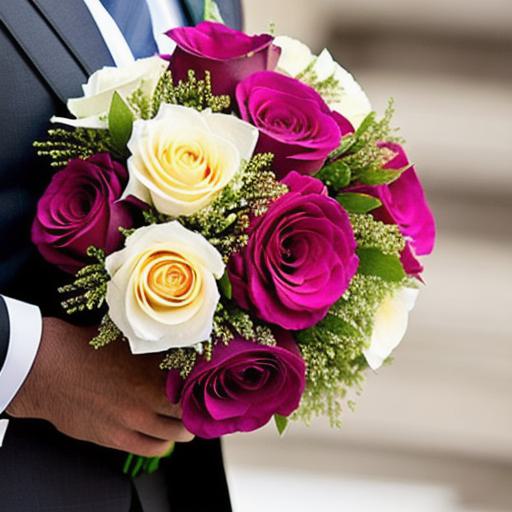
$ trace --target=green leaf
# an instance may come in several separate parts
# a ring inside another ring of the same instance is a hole
[[[146,461],[146,457],[140,456],[135,456],[135,461],[132,467],[128,468],[128,473],[133,478],[137,477],[143,469],[143,467]],[[128,461],[127,459],[124,469],[127,469],[127,465]],[[130,465],[132,461],[130,459]]]
[[[361,214],[367,213],[381,206],[382,204],[380,200],[368,194],[347,192],[345,193],[341,193],[336,196],[336,200],[350,213]]]
[[[351,171],[348,165],[341,160],[337,160],[321,169],[316,175],[316,177],[325,183],[330,188],[338,190],[347,186],[350,184],[351,175]]]
[[[374,248],[361,248],[356,251],[360,259],[358,273],[365,275],[373,275],[390,282],[399,282],[406,277],[405,273],[399,258],[397,256],[385,254],[379,250]]]
[[[341,155],[347,152],[348,150],[352,148],[356,141],[357,140],[354,134],[348,134],[348,135],[343,136],[341,144],[337,152]]]
[[[159,468],[160,462],[163,458],[168,458],[172,456],[175,446],[174,442],[170,447],[163,455],[156,457],[149,457],[137,456],[131,453],[126,457],[123,468],[123,472],[125,475],[129,475],[134,478],[138,476],[142,471],[149,474],[156,472]]]
[[[376,112],[370,112],[364,119],[356,130],[355,135],[356,138],[360,138],[371,126],[371,125],[375,123],[376,117]]]
[[[402,174],[404,172],[412,166],[412,164],[407,166],[400,169],[369,169],[362,172],[359,176],[359,181],[364,184],[370,185],[374,185],[389,184],[399,178]]]
[[[370,112],[365,118],[360,125],[356,131],[353,135],[354,143],[350,146],[351,154],[353,154],[358,152],[362,149],[369,143],[368,137],[363,137],[372,127],[374,128],[377,123],[376,118],[376,112]]]
[[[204,5],[204,21],[212,21],[224,24],[225,23],[220,12],[220,10],[217,4],[214,0],[205,0]]]
[[[286,430],[289,422],[288,418],[277,414],[274,415],[274,419],[279,435],[283,436]]]
[[[131,467],[134,456],[131,452],[130,454],[127,455],[123,468],[123,474],[129,474],[130,468]]]
[[[134,119],[134,115],[131,109],[123,99],[118,92],[114,92],[111,103],[108,118],[108,125],[112,140],[115,146],[116,150],[120,151],[123,155],[127,153],[126,146],[130,138],[132,131]]]
[[[329,163],[335,161],[349,153],[349,152],[355,144],[357,140],[354,133],[343,136],[340,146],[332,152],[330,154],[327,162]]]
[[[218,282],[219,284],[220,290],[225,297],[230,300],[232,299],[232,285],[229,279],[229,277],[227,271],[226,271]]]

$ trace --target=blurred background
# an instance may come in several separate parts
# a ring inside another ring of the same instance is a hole
[[[512,1],[504,0],[467,1],[463,0],[245,0],[246,28],[251,32],[265,31],[273,21],[277,32],[303,40],[317,52],[327,46],[339,62],[351,71],[367,92],[375,109],[382,112],[389,97],[395,98],[397,112],[396,121],[408,142],[409,157],[415,162],[438,220],[437,249],[427,262],[426,285],[412,314],[408,334],[395,354],[395,363],[369,376],[355,413],[346,410],[344,428],[333,431],[320,419],[310,428],[294,424],[281,440],[272,425],[255,434],[231,436],[225,442],[228,474],[236,512],[273,511],[422,512],[512,512]]]

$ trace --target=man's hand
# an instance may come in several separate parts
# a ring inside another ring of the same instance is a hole
[[[159,356],[132,356],[126,343],[113,343],[103,349],[95,350],[87,344],[95,334],[95,329],[77,327],[55,318],[45,318],[43,322],[43,333],[40,348],[31,371],[24,384],[6,411],[15,417],[46,419],[63,433],[74,438],[144,456],[158,456],[164,454],[174,441],[183,442],[193,438],[180,421],[181,413],[178,407],[169,403],[165,396],[165,373],[158,369]]]

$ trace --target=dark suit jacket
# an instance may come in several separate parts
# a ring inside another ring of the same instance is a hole
[[[36,158],[31,142],[44,138],[49,118],[55,114],[66,115],[65,102],[68,98],[81,95],[81,85],[93,71],[105,65],[112,65],[113,61],[85,5],[82,0],[0,0],[0,293],[40,305],[43,315],[61,315],[55,290],[62,276],[43,262],[30,242],[30,227],[38,200],[53,172],[41,159]],[[40,421],[12,420],[0,453],[0,510],[12,512],[128,512],[131,501],[131,483],[122,473],[123,454],[67,438],[59,433],[50,425]],[[174,512],[189,511],[230,511],[230,506],[219,443],[197,440],[190,444],[178,446],[174,456],[162,466],[169,480],[169,492]],[[227,23],[235,27],[241,27],[242,12],[239,0],[217,1]],[[0,299],[0,369],[4,361],[9,338],[9,324],[4,304]],[[190,23],[199,22],[202,0],[181,0]]]

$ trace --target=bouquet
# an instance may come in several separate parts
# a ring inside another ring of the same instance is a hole
[[[167,32],[177,47],[172,55],[139,60],[125,68],[108,67],[95,72],[83,87],[84,95],[67,102],[73,118],[53,118],[61,127],[50,129],[47,140],[34,143],[57,170],[39,203],[31,235],[44,259],[75,277],[62,287],[64,309],[69,313],[98,309],[103,319],[91,345],[97,349],[117,340],[127,341],[133,354],[161,353],[161,370],[168,372],[166,393],[170,402],[182,404],[184,426],[198,437],[211,438],[238,431],[251,432],[274,418],[281,433],[290,419],[310,422],[316,415],[326,415],[336,427],[351,388],[359,388],[368,369],[378,370],[401,340],[422,281],[419,257],[432,252],[436,228],[420,182],[391,123],[392,104],[381,118],[373,112],[365,93],[350,74],[333,60],[327,49],[317,56],[295,39],[264,34],[251,36],[227,27],[217,19]]]

